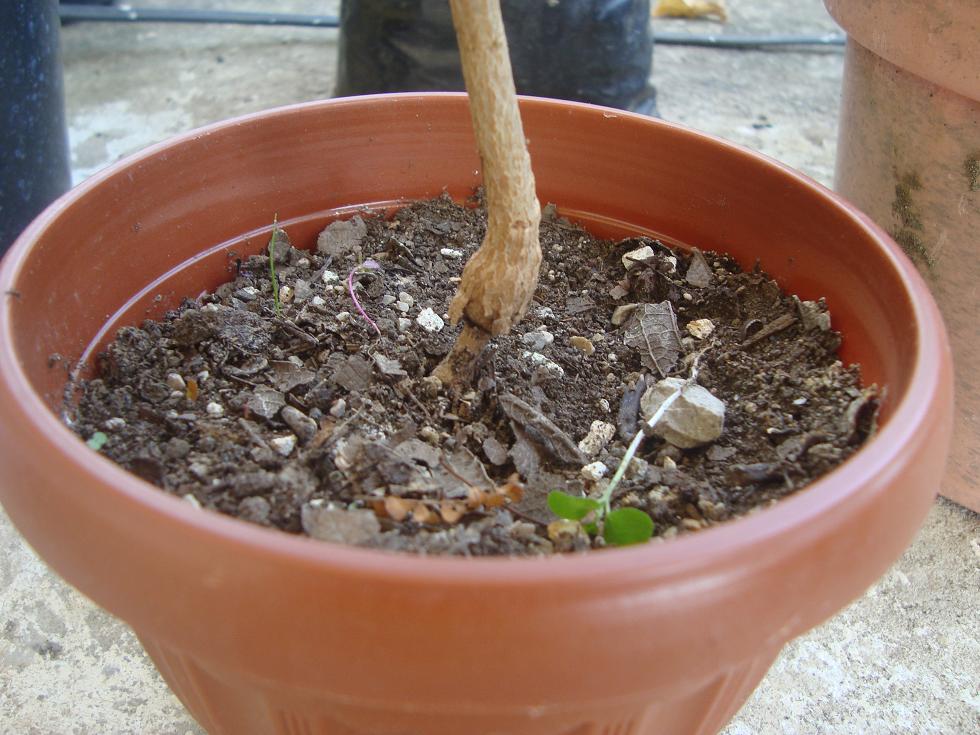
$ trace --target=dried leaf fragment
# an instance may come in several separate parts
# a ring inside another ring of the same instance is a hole
[[[633,313],[627,322],[624,340],[627,345],[639,351],[644,365],[648,368],[657,371],[661,377],[666,377],[676,364],[682,350],[680,337],[674,312],[669,300],[655,304],[644,304]]]
[[[371,363],[362,356],[356,354],[349,357],[338,365],[331,377],[332,382],[339,385],[352,393],[365,390],[370,386],[372,379],[372,370]]]
[[[272,382],[281,392],[286,393],[301,385],[310,384],[316,377],[316,373],[289,360],[273,361],[271,365],[273,370]]]

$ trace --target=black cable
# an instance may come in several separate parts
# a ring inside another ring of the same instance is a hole
[[[701,35],[671,33],[654,33],[655,44],[694,46],[737,49],[744,48],[784,46],[844,46],[847,38],[842,34],[829,33],[820,35]]]
[[[122,7],[107,7],[60,5],[59,10],[61,21],[126,22],[195,23],[204,23],[331,28],[339,28],[339,20],[336,16],[284,14],[234,11],[138,8],[126,6]]]
[[[336,16],[286,14],[232,11],[167,9],[62,5],[59,9],[61,20],[70,21],[121,22],[202,23],[333,28],[339,27],[339,20]],[[764,35],[709,35],[666,33],[654,33],[654,40],[657,44],[739,49],[746,48],[789,46],[843,46],[846,38],[841,34],[768,36]]]

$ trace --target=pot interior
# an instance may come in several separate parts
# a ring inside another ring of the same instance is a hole
[[[455,199],[465,199],[480,182],[480,161],[476,155],[465,97],[454,95],[401,95],[332,101],[282,109],[207,128],[157,146],[94,177],[57,202],[26,232],[6,268],[13,295],[5,300],[17,355],[30,383],[53,411],[61,409],[68,365],[88,365],[120,326],[155,317],[233,276],[236,259],[260,252],[267,242],[274,216],[297,247],[312,247],[321,228],[334,217],[347,216],[363,206],[382,208],[448,191]],[[844,335],[841,360],[861,363],[865,382],[888,386],[883,419],[906,392],[916,361],[918,314],[903,261],[881,241],[881,233],[823,188],[798,174],[741,148],[656,120],[600,108],[526,99],[522,107],[541,202],[554,202],[562,213],[602,236],[653,235],[675,244],[728,252],[749,269],[757,260],[786,290],[808,300],[826,296],[836,328]]]

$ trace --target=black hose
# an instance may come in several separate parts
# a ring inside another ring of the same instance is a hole
[[[339,28],[339,20],[337,16],[206,10],[162,9],[123,7],[103,7],[68,5],[60,5],[60,16],[63,21],[201,23],[331,28]],[[846,38],[841,34],[768,36],[764,35],[708,35],[665,33],[654,33],[654,42],[659,44],[721,48],[746,48],[792,46],[843,46]]]
[[[62,21],[130,22],[205,23],[280,26],[292,26],[326,28],[338,28],[339,20],[336,16],[283,14],[251,12],[184,9],[161,9],[125,7],[105,7],[61,5],[59,10]]]
[[[655,43],[665,45],[675,45],[738,49],[745,48],[785,46],[844,46],[847,38],[842,34],[829,33],[820,35],[701,35],[671,33],[654,33]]]

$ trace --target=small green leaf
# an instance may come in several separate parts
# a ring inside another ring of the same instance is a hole
[[[582,524],[582,527],[588,535],[593,536],[598,535],[599,531],[598,524],[593,522]]]
[[[95,451],[100,451],[103,446],[107,443],[108,439],[107,435],[102,432],[98,431],[93,433],[86,443],[88,447]]]
[[[653,521],[647,513],[635,508],[621,508],[611,512],[606,518],[603,535],[606,542],[613,545],[622,546],[647,542],[651,538],[654,527]]]
[[[576,521],[580,520],[593,511],[601,509],[601,504],[594,499],[577,497],[558,491],[551,491],[547,498],[548,506],[558,517]]]

